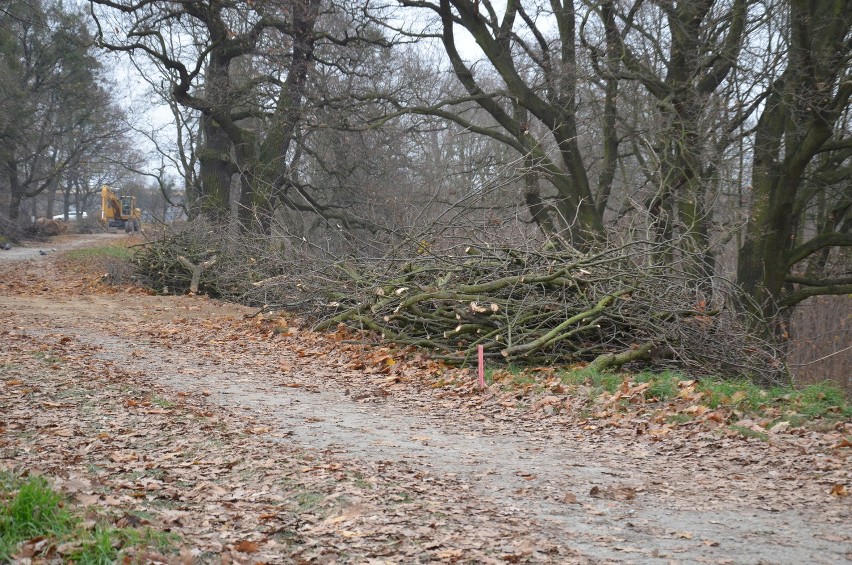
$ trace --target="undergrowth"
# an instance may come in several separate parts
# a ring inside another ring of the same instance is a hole
[[[23,477],[4,471],[0,471],[0,563],[11,562],[21,549],[21,543],[42,538],[47,542],[38,544],[40,558],[60,558],[64,561],[82,564],[102,564],[112,563],[119,559],[127,548],[149,547],[161,551],[167,551],[174,546],[177,537],[149,529],[119,528],[98,522],[93,528],[89,528],[64,497],[52,489],[45,478],[38,476]]]

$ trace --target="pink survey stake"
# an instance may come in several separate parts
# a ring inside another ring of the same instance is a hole
[[[479,387],[481,390],[485,388],[484,373],[484,349],[483,345],[478,345],[478,377]]]

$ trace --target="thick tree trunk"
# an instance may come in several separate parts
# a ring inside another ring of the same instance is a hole
[[[203,215],[216,219],[228,218],[229,208],[231,183],[235,168],[231,160],[230,153],[231,145],[227,136],[211,116],[202,116],[203,145],[198,152],[200,167],[200,173],[201,193],[197,207]]]
[[[20,216],[20,208],[23,197],[23,187],[21,187],[18,175],[18,164],[16,160],[12,159],[8,159],[5,166],[10,193],[7,214],[10,220],[18,220]]]
[[[744,241],[738,255],[738,283],[755,299],[755,308],[765,317],[783,322],[778,316],[786,290],[786,278],[796,263],[831,244],[845,244],[839,234],[836,240],[818,241],[822,235],[804,243],[796,241],[800,214],[805,208],[800,189],[808,167],[830,138],[836,123],[852,93],[848,80],[843,82],[843,69],[837,66],[837,55],[845,51],[844,41],[852,27],[852,0],[839,0],[814,3],[795,0],[791,2],[791,43],[786,70],[782,76],[770,85],[771,90],[756,128],[751,202]],[[830,87],[841,80],[832,97]]]
[[[201,146],[198,150],[200,169],[201,196],[198,208],[202,214],[215,220],[225,221],[228,217],[230,209],[230,194],[233,175],[237,172],[232,157],[232,142],[220,122],[223,118],[212,112],[205,112],[201,118]],[[205,77],[205,88],[214,108],[225,108],[225,112],[229,111],[227,103],[225,99],[230,88],[230,58],[215,51],[211,54]]]

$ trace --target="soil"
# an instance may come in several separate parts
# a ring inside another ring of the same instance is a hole
[[[181,536],[181,554],[162,559],[181,562],[354,563],[466,562],[526,563],[852,563],[852,498],[842,495],[852,484],[848,446],[836,447],[836,440],[852,432],[848,424],[832,430],[781,430],[767,438],[749,438],[685,428],[659,438],[595,424],[575,414],[552,415],[530,409],[529,404],[506,405],[491,391],[437,387],[404,359],[351,348],[337,337],[314,334],[282,319],[262,320],[255,310],[201,297],[154,296],[137,289],[101,285],[99,272],[72,270],[62,259],[64,249],[133,240],[131,235],[69,236],[45,246],[0,251],[0,337],[8,346],[0,358],[0,467],[34,470],[52,475],[58,487],[86,504]]]

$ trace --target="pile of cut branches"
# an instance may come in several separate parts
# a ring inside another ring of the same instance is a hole
[[[552,249],[524,250],[488,246],[449,248],[437,253],[432,246],[406,257],[362,258],[308,266],[303,262],[282,274],[255,283],[254,287],[318,319],[317,329],[329,329],[341,324],[374,333],[386,341],[430,349],[435,357],[457,365],[472,361],[480,344],[488,357],[525,364],[588,363],[596,370],[616,369],[626,364],[674,365],[694,373],[714,373],[718,375],[748,375],[772,382],[785,372],[782,362],[770,345],[752,336],[742,316],[726,305],[733,304],[734,289],[723,281],[697,281],[686,262],[678,263],[668,246],[638,242],[587,254]]]
[[[750,377],[765,383],[785,379],[785,367],[773,346],[755,336],[754,321],[744,319],[741,309],[731,307],[738,299],[735,289],[723,280],[699,280],[691,257],[681,256],[676,245],[634,242],[584,254],[547,245],[523,248],[510,246],[413,240],[378,257],[337,258],[299,239],[271,245],[269,238],[229,237],[204,222],[194,222],[151,241],[136,255],[136,263],[155,289],[182,293],[191,289],[271,310],[281,309],[301,314],[321,330],[344,325],[364,332],[364,338],[426,348],[436,358],[454,364],[472,363],[481,344],[487,357],[525,365],[587,363],[595,370],[617,369],[627,364],[680,368],[695,374]]]
[[[201,267],[225,252],[226,246],[222,228],[204,220],[195,221],[179,224],[163,230],[149,230],[146,236],[150,238],[145,244],[136,246],[132,261],[143,283],[162,294],[183,294],[192,289],[194,293],[200,291],[212,296],[227,296],[232,285],[227,281],[222,281],[216,270],[202,268],[194,269],[186,265]]]

